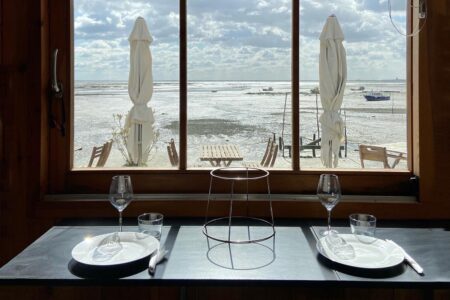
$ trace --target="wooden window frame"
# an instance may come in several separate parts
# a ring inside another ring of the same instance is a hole
[[[210,169],[187,169],[187,162],[187,29],[187,0],[179,0],[180,22],[180,110],[179,169],[145,169],[133,168],[86,170],[72,170],[73,152],[73,87],[74,72],[73,59],[74,55],[73,38],[73,0],[48,0],[48,14],[42,14],[49,20],[48,33],[42,36],[42,50],[49,55],[42,62],[42,72],[48,75],[50,51],[55,48],[60,49],[60,65],[58,71],[60,79],[65,85],[64,97],[67,118],[67,137],[62,137],[58,131],[50,129],[46,125],[47,100],[42,96],[42,143],[41,200],[38,209],[51,210],[50,215],[57,215],[57,212],[70,216],[79,214],[69,210],[73,207],[80,208],[80,200],[85,207],[81,216],[102,214],[103,201],[91,195],[105,194],[108,189],[111,176],[120,172],[132,175],[135,193],[149,195],[177,194],[190,195],[180,210],[178,201],[175,207],[172,201],[158,200],[165,197],[148,197],[152,201],[140,201],[135,210],[145,208],[151,203],[162,211],[172,215],[201,216],[205,212],[196,208],[203,205],[202,199],[196,200],[195,195],[207,193]],[[418,119],[418,84],[412,84],[419,81],[417,69],[420,58],[415,49],[419,49],[419,38],[407,38],[407,92],[408,170],[354,170],[334,169],[330,171],[339,175],[344,194],[354,197],[337,209],[338,216],[359,209],[369,209],[387,216],[406,217],[413,215],[420,217],[420,212],[417,208],[419,198],[417,180],[410,180],[419,172],[418,129],[415,123]],[[290,195],[315,194],[319,174],[331,172],[325,169],[301,170],[299,158],[299,68],[300,0],[292,0],[292,59],[291,63],[293,140],[292,144],[293,170],[271,170],[270,181],[275,200],[277,194]],[[277,205],[283,211],[282,216],[305,216],[309,217],[322,216],[322,208],[316,203],[293,196],[291,200],[281,197]],[[406,203],[393,203],[387,198],[394,196],[408,196]],[[408,26],[412,28],[412,7],[408,17]],[[42,76],[46,81],[41,85],[46,86],[49,81],[49,76]],[[392,209],[396,210],[395,214],[385,212]],[[191,209],[185,209],[189,204],[193,205]],[[357,195],[371,195],[373,198]]]

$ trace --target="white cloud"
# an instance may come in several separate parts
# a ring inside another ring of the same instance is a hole
[[[326,7],[313,0],[303,0],[301,4],[301,47],[300,51],[301,59],[301,79],[318,79],[318,65],[319,47],[318,38],[325,22],[327,17],[332,13],[338,17],[345,36],[344,44],[347,50],[348,74],[349,79],[380,79],[405,78],[406,68],[406,41],[404,37],[396,33],[388,17],[387,5],[374,0],[361,1],[357,0],[336,0],[331,7]],[[404,8],[403,12],[399,10],[394,12],[399,21],[399,27],[404,27]],[[396,9],[401,9],[397,4]],[[403,24],[401,21],[403,15]]]
[[[84,26],[86,26],[102,24],[102,21],[98,20],[97,20],[86,15],[76,16],[74,23],[74,26],[75,30],[80,28]]]
[[[188,63],[189,79],[290,79],[291,35],[291,0],[222,0],[218,1],[202,0],[188,1]],[[75,70],[77,79],[127,79],[128,73],[129,45],[127,39],[136,18],[142,15],[146,20],[154,40],[151,47],[155,80],[179,79],[179,9],[177,1],[155,0],[150,2],[146,0],[113,0],[109,1],[93,0],[76,0],[75,4]],[[336,0],[332,2],[317,0],[302,0],[300,10],[300,66],[302,79],[317,79],[319,45],[318,38],[328,15],[337,14],[346,38],[345,45],[348,55],[349,79],[371,79],[404,78],[406,66],[406,40],[395,31],[388,17],[386,0]],[[392,0],[394,20],[399,27],[405,27],[405,8],[402,0]]]

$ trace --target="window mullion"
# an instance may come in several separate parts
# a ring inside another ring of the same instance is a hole
[[[291,78],[292,90],[292,95],[291,99],[292,103],[292,168],[296,171],[300,170],[299,159],[300,156],[299,151],[299,83],[299,16],[299,0],[292,0],[292,43],[291,47],[292,59],[291,57],[292,63],[291,70],[292,74]]]
[[[179,169],[186,170],[187,166],[187,8],[186,10],[187,5],[186,0],[180,0],[180,59],[180,112],[179,145],[180,143]]]

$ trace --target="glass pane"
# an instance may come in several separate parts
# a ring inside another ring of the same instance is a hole
[[[306,0],[301,2],[300,23],[300,134],[301,142],[300,163],[302,169],[328,167],[321,161],[321,151],[327,140],[327,131],[324,133],[319,120],[324,111],[321,98],[325,99],[325,107],[331,108],[327,91],[320,92],[319,74],[320,36],[328,16],[335,14],[340,24],[345,39],[343,45],[347,54],[347,80],[340,109],[334,105],[333,110],[338,112],[343,122],[342,132],[341,153],[337,168],[362,168],[361,156],[367,159],[364,163],[364,168],[381,168],[394,167],[398,169],[406,169],[407,132],[406,69],[406,38],[395,30],[390,20],[386,1],[365,1],[343,0],[332,4],[320,5],[315,1]],[[406,10],[405,1],[392,1],[392,11],[393,21],[403,33],[406,28]],[[331,128],[337,128],[332,122]],[[337,87],[332,91],[337,94]]]
[[[172,138],[178,147],[179,133],[178,122],[179,108],[179,6],[177,1],[158,0],[154,1],[88,0],[74,0],[74,56],[75,84],[74,107],[74,160],[73,164],[74,168],[87,167],[94,147],[101,146],[109,140],[113,140],[111,151],[104,166],[116,168],[137,165],[142,167],[161,168],[172,167],[167,150],[168,143]],[[137,55],[143,60],[135,65],[142,68],[140,74],[152,70],[153,80],[147,75],[138,75],[144,80],[134,80],[132,91],[129,95],[130,51],[129,38],[138,16],[143,17],[153,40],[149,46],[152,60],[149,64],[145,53]],[[130,120],[130,126],[125,126],[127,116],[133,105],[130,94],[136,102],[145,103],[137,108],[138,112]],[[151,123],[151,112],[144,104],[149,100],[147,106],[153,110],[153,131]],[[134,122],[147,122],[141,127]],[[95,159],[91,167],[98,166]]]
[[[281,137],[287,146],[291,145],[291,85],[290,81],[291,67],[291,3],[287,1],[253,1],[223,0],[217,1],[193,0],[188,2],[188,167],[238,166],[247,165],[280,168],[291,168],[291,161],[288,156],[288,146],[283,152],[279,147]]]

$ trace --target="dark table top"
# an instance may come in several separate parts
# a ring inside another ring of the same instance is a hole
[[[159,265],[153,277],[147,271],[148,258],[137,262],[117,267],[89,267],[74,261],[71,256],[71,249],[86,237],[112,232],[118,228],[116,226],[72,225],[55,226],[0,269],[0,284],[79,285],[111,284],[176,285],[250,285],[254,284],[307,286],[318,285],[401,287],[423,287],[446,288],[450,287],[450,233],[445,227],[415,228],[386,227],[377,229],[377,237],[393,239],[421,264],[425,271],[425,276],[420,276],[406,264],[375,272],[349,268],[330,262],[319,255],[316,249],[316,240],[320,227],[313,227],[313,223],[297,221],[286,225],[276,226],[276,236],[265,241],[251,244],[227,244],[208,239],[203,235],[201,223],[174,222],[163,227],[162,243],[170,250],[168,259]],[[253,236],[270,234],[271,227],[253,226],[249,229]],[[236,226],[231,229],[235,235],[248,235],[248,228],[244,226]],[[228,227],[217,226],[210,227],[212,232],[226,230]],[[125,226],[123,231],[137,231],[137,226]],[[349,228],[337,228],[341,232],[346,232]]]

